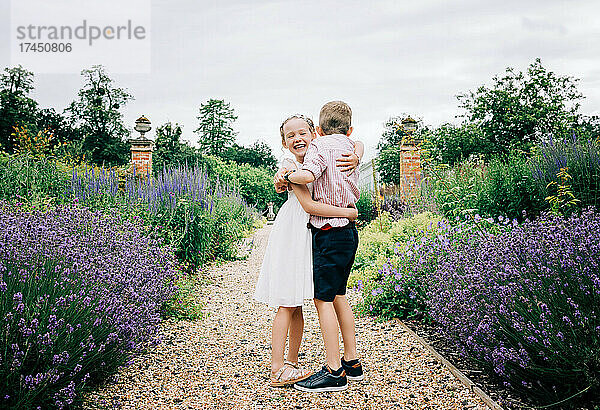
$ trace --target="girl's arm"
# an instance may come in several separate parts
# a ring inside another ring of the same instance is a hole
[[[358,216],[358,212],[356,208],[345,208],[321,203],[313,200],[307,187],[304,185],[291,184],[294,192],[305,212],[311,215],[327,217],[340,217],[355,220]]]

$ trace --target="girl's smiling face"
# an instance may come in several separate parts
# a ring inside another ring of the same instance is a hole
[[[295,156],[297,160],[302,161],[310,143],[316,134],[310,130],[308,123],[304,120],[299,118],[292,118],[285,123],[283,127],[283,146],[288,149]]]

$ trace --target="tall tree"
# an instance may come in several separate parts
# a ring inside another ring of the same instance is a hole
[[[102,66],[96,65],[89,69],[83,70],[82,75],[85,80],[85,84],[78,94],[78,99],[72,103],[67,109],[74,123],[78,124],[83,136],[83,148],[91,153],[92,161],[98,164],[119,165],[125,163],[128,157],[128,149],[125,138],[130,134],[123,122],[123,114],[119,110],[123,108],[127,102],[134,98],[126,90],[114,86],[113,81],[107,74]]]
[[[232,125],[237,118],[229,103],[225,103],[224,100],[210,99],[200,107],[198,119],[200,121],[199,126],[195,131],[199,137],[200,151],[204,154],[222,156],[226,150],[235,140],[236,133],[234,131]]]
[[[53,143],[55,144],[75,142],[79,142],[82,136],[79,129],[75,128],[69,119],[54,110],[54,108],[45,108],[47,109],[42,109],[37,112],[37,116],[36,123],[38,130],[48,130],[53,136]]]
[[[173,165],[187,162],[191,164],[197,159],[197,154],[194,148],[190,146],[186,143],[181,141],[182,133],[182,127],[177,123],[173,125],[170,121],[156,128],[156,133],[155,150],[153,154],[154,169],[158,171],[164,166]]]
[[[476,90],[458,96],[461,106],[466,112],[464,116],[467,120],[481,128],[485,141],[485,155],[506,154],[513,149],[528,151],[535,143],[545,139],[550,135],[561,136],[569,132],[575,124],[578,116],[579,102],[583,97],[576,87],[577,80],[572,77],[558,75],[546,69],[539,58],[530,65],[525,73],[516,71],[512,68],[507,68],[503,77],[495,76],[491,87],[481,86]]]
[[[274,172],[277,170],[277,161],[270,147],[264,142],[260,141],[256,141],[249,147],[245,147],[234,143],[232,146],[227,149],[223,155],[223,158],[229,160],[233,161],[239,164],[248,164],[255,167],[261,167],[266,168]]]
[[[0,149],[13,154],[15,147],[15,142],[12,136],[15,126],[24,126],[28,128],[30,132],[37,132],[37,127],[35,127],[36,120],[37,102],[28,96],[33,89],[34,74],[20,66],[9,68],[5,68],[4,72],[0,75]]]

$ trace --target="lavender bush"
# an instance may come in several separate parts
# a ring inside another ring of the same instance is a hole
[[[600,261],[600,215],[588,208],[580,215],[565,217],[546,215],[532,222],[528,221],[521,225],[510,223],[511,229],[503,230],[496,234],[484,234],[462,237],[450,244],[430,277],[427,297],[431,316],[448,334],[462,345],[466,353],[484,362],[509,385],[543,402],[558,402],[577,395],[592,397],[600,387]]]
[[[108,215],[83,209],[63,206],[47,212],[11,210],[4,205],[0,207],[0,392],[0,407],[29,408],[38,406],[63,408],[73,403],[88,386],[102,379],[127,362],[133,353],[154,342],[162,305],[177,292],[174,285],[176,278],[175,261],[170,250],[144,235],[140,225],[115,213]]]
[[[571,138],[556,141],[552,139],[538,147],[538,151],[532,160],[530,166],[533,179],[536,183],[541,197],[545,197],[556,194],[556,187],[548,186],[552,181],[556,181],[561,168],[568,168],[568,172],[572,178],[572,189],[575,196],[579,201],[580,207],[593,206],[600,210],[600,146],[599,141],[578,141],[574,134]]]

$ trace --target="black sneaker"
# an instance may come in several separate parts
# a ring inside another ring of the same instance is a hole
[[[346,374],[348,380],[359,381],[364,379],[364,375],[361,363],[358,359],[352,360],[347,362],[342,358],[341,360],[342,366]]]
[[[326,364],[318,373],[314,374],[308,378],[294,384],[295,389],[306,392],[325,392],[342,391],[347,389],[348,385],[345,371],[342,370],[341,374],[338,376],[333,375]]]

